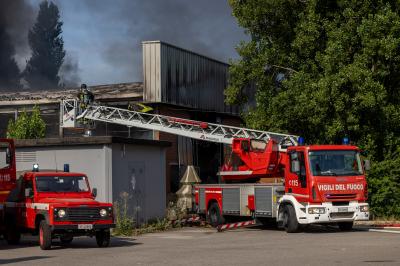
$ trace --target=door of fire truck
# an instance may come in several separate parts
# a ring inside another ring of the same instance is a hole
[[[16,171],[15,166],[14,149],[14,145],[12,140],[8,139],[0,139],[0,202],[4,202],[8,194],[15,184],[15,179]]]
[[[306,201],[309,197],[309,190],[307,184],[307,167],[305,155],[304,151],[298,151],[294,150],[289,152],[288,157],[289,155],[289,165],[288,163],[285,170],[286,172],[285,185],[286,189],[286,193],[290,194],[299,199],[297,201]]]

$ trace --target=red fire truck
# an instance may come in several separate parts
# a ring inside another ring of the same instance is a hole
[[[222,168],[220,173],[221,177],[227,184],[205,185],[198,185],[195,189],[195,199],[198,212],[207,215],[209,221],[214,227],[223,224],[226,217],[243,216],[250,218],[256,218],[263,223],[278,222],[288,233],[297,232],[301,229],[302,225],[328,223],[335,223],[344,231],[352,229],[353,221],[369,220],[369,207],[367,202],[367,186],[363,163],[360,157],[360,151],[357,147],[348,145],[295,145],[288,147],[286,151],[279,150],[278,143],[271,139],[268,143],[263,141],[243,138],[233,140],[233,160]],[[259,183],[261,179],[274,180],[274,183]],[[256,183],[237,183],[248,180]],[[275,182],[281,178],[282,182]]]
[[[67,244],[71,242],[74,236],[95,236],[98,247],[107,247],[110,242],[110,229],[115,226],[114,222],[112,204],[99,202],[95,200],[97,189],[90,190],[88,178],[85,174],[79,173],[52,171],[40,171],[38,165],[34,165],[32,171],[22,172],[16,180],[15,152],[12,140],[1,139],[0,142],[5,149],[0,153],[5,159],[0,172],[0,190],[1,200],[0,204],[1,224],[0,230],[4,235],[9,244],[18,244],[22,233],[31,233],[39,236],[39,244],[42,249],[50,249],[54,238],[59,238],[62,243]]]
[[[232,157],[221,169],[219,173],[223,184],[199,185],[195,187],[195,196],[196,208],[199,213],[206,215],[211,224],[215,226],[221,225],[227,217],[257,218],[263,222],[275,221],[289,232],[297,232],[304,225],[318,223],[338,224],[341,230],[351,230],[354,221],[369,220],[369,207],[367,201],[367,186],[364,168],[368,168],[370,162],[361,160],[360,151],[357,147],[349,145],[347,137],[342,145],[304,145],[304,141],[297,136],[190,120],[154,114],[144,113],[106,106],[91,104],[83,110],[79,108],[80,105],[76,99],[62,100],[61,106],[62,114],[60,123],[62,127],[81,127],[80,121],[98,121],[164,132],[196,139],[231,145]]]

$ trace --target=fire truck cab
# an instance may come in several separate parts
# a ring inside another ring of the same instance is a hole
[[[98,247],[107,247],[110,242],[110,228],[115,227],[113,213],[112,204],[108,203],[102,203],[95,200],[97,192],[96,189],[91,190],[89,184],[88,178],[85,174],[79,173],[52,171],[39,171],[37,164],[32,172],[23,172],[16,181],[16,185],[9,193],[4,206],[5,237],[9,244],[17,244],[20,239],[21,233],[31,233],[34,235],[39,235],[39,242],[41,249],[50,249],[52,244],[52,240],[56,238],[60,239],[61,243],[66,244],[70,243],[74,236],[95,236]]]

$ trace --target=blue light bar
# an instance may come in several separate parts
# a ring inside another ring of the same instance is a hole
[[[348,137],[344,137],[343,140],[343,145],[349,145],[350,143],[350,141]]]
[[[305,144],[305,139],[304,138],[300,136],[299,138],[298,136],[298,145],[302,146],[303,145]]]
[[[39,172],[39,166],[36,162],[33,166],[33,167],[32,171],[35,172]]]

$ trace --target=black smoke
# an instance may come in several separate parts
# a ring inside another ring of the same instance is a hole
[[[81,83],[81,81],[79,73],[79,63],[78,58],[74,55],[70,53],[67,53],[64,59],[64,62],[60,69],[59,74],[61,79],[60,82],[61,87],[67,88],[71,88],[76,87]]]
[[[41,0],[36,1],[20,0],[0,0],[0,91],[14,91],[23,87],[28,88],[27,83],[23,81],[22,73],[25,68],[27,62],[31,56],[31,51],[28,40],[28,33],[36,21],[37,16]],[[59,73],[61,81],[61,86],[66,87],[75,87],[80,82],[78,60],[76,56],[67,54],[64,63],[60,69]],[[20,83],[20,86],[16,86],[15,83]]]
[[[97,0],[95,5],[92,0],[84,0],[86,10],[90,10],[90,15],[96,21],[102,21],[106,25],[110,23],[120,25],[120,31],[113,34],[113,38],[105,40],[108,44],[103,53],[104,60],[115,67],[119,71],[123,71],[127,80],[141,80],[142,63],[141,42],[151,40],[160,40],[227,62],[232,58],[238,57],[233,47],[243,39],[247,39],[243,29],[238,26],[236,20],[231,14],[231,8],[226,0],[203,0],[199,1],[177,0],[150,0],[142,1],[120,0],[113,1],[103,0]],[[105,36],[109,35],[105,31]]]
[[[23,0],[10,0],[8,1],[0,1],[0,90],[14,90],[19,88],[20,73],[20,69],[18,65],[18,54],[23,54],[26,52],[27,44],[27,34],[29,27],[33,20],[33,11],[29,4],[28,4]]]

